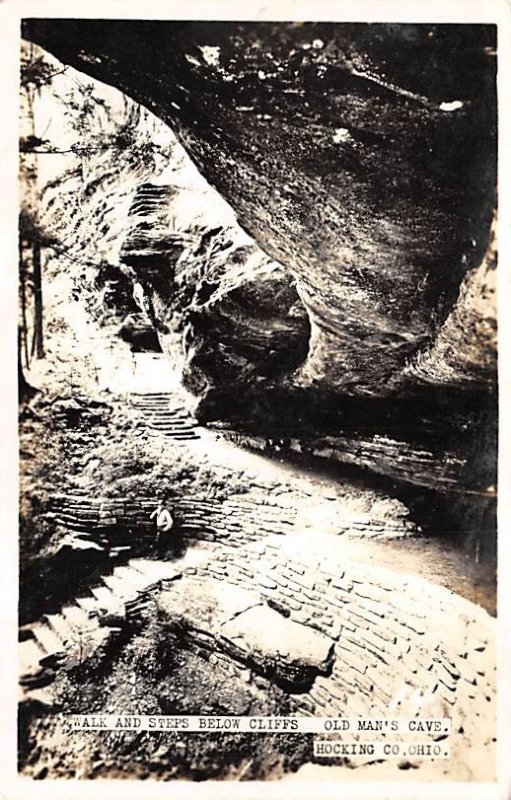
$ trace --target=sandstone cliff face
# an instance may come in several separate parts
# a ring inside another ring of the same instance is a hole
[[[121,252],[121,261],[134,280],[140,305],[155,325],[164,352],[179,370],[185,384],[199,397],[206,399],[210,393],[276,381],[289,375],[307,356],[309,333],[308,316],[286,270],[267,256],[238,225],[234,214],[207,185],[188,188],[173,184],[161,186],[147,184],[140,187],[130,210],[128,233]]]
[[[478,269],[487,251],[495,199],[495,32],[492,26],[232,23],[168,23],[73,20],[27,20],[24,35],[46,47],[64,61],[128,93],[171,125],[202,173],[232,205],[240,222],[271,258],[281,263],[293,276],[311,328],[309,355],[293,378],[293,385],[345,394],[381,396],[418,381],[446,383],[445,346],[434,347],[436,335],[452,312],[465,274]],[[484,383],[492,379],[494,343],[490,334],[482,359],[472,351],[455,355],[455,383]],[[203,334],[204,311],[191,324],[200,352],[213,327],[219,342],[210,346],[218,351],[237,311],[232,309]],[[259,375],[256,353],[227,359],[240,376]],[[198,367],[194,378],[199,388],[215,378]],[[490,319],[494,312],[490,292],[481,317]],[[293,303],[288,295],[280,319],[288,320]],[[301,361],[284,361],[291,375]],[[457,336],[456,348],[465,348],[464,336]],[[158,316],[173,316],[173,309],[162,310]],[[161,305],[169,301],[158,292]]]
[[[91,80],[63,64],[39,47],[23,42],[22,52],[23,66],[20,99],[20,199],[23,213],[39,231],[43,245],[50,246],[76,275],[90,267],[97,271],[98,264],[117,265],[129,208],[139,185],[164,169],[172,153],[175,138],[166,125],[132,100],[111,87]],[[42,65],[49,77],[35,90],[32,84],[24,85],[32,63]]]
[[[314,346],[306,308],[298,296],[292,277],[279,263],[272,261],[238,225],[233,210],[185,163],[173,173],[170,184],[144,184],[138,190],[128,215],[127,234],[120,254],[121,264],[133,281],[139,305],[156,330],[163,350],[197,400],[196,412],[202,419],[228,421],[249,445],[314,456],[368,470],[393,479],[444,492],[456,491],[459,486],[485,490],[494,480],[492,454],[474,464],[474,436],[479,436],[483,447],[491,445],[493,401],[479,390],[485,376],[491,375],[496,330],[491,314],[495,273],[495,255],[492,247],[484,264],[466,274],[456,305],[440,330],[432,349],[420,355],[408,368],[409,383],[414,386],[415,396],[354,399],[298,386],[303,363],[309,369],[310,351]],[[459,387],[472,381],[472,391],[459,394]],[[332,359],[338,345],[331,343]]]

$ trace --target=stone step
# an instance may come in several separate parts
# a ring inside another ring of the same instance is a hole
[[[170,406],[171,401],[169,397],[165,398],[164,397],[151,399],[147,398],[141,399],[131,399],[131,406],[137,409],[142,408],[161,408],[165,409],[170,408],[176,408],[176,406]]]
[[[160,393],[130,393],[130,400],[136,402],[149,402],[153,401],[164,400],[176,402],[175,396],[168,392],[164,392]]]
[[[129,397],[136,398],[146,398],[167,397],[171,398],[171,394],[168,392],[132,392]]]
[[[77,598],[75,601],[76,605],[83,610],[87,614],[89,618],[93,617],[97,611],[97,603],[95,599],[90,597],[85,597],[81,598]]]
[[[29,697],[36,690],[47,686],[53,682],[55,674],[51,666],[47,665],[48,666],[38,665],[37,671],[24,675],[19,678],[21,700],[29,694]]]
[[[200,435],[195,429],[187,430],[183,429],[178,431],[174,430],[168,430],[160,428],[161,429],[156,429],[164,436],[172,437],[177,440],[190,440],[199,439]]]
[[[159,580],[153,576],[142,573],[130,566],[120,566],[115,569],[113,574],[131,587],[140,592],[142,592],[157,587]]]
[[[150,607],[153,601],[148,597],[144,595],[137,595],[136,599],[126,602],[126,612],[129,617],[132,614],[139,611]]]
[[[170,395],[163,396],[159,397],[154,397],[151,395],[144,395],[140,397],[135,397],[131,394],[131,405],[136,406],[161,405],[168,405],[173,401]]]
[[[20,706],[26,703],[32,705],[36,704],[39,709],[44,709],[51,712],[55,707],[55,705],[52,694],[48,689],[40,688],[36,688],[31,685],[20,690],[18,701]]]
[[[112,591],[112,590],[105,585],[95,587],[90,590],[96,602],[96,607],[105,610],[109,608],[114,604],[116,604],[116,600]]]
[[[126,556],[133,548],[129,545],[121,545],[115,546],[110,548],[110,553],[111,557],[117,557],[122,555]]]
[[[170,428],[180,429],[183,428],[194,428],[194,423],[190,419],[186,418],[170,418],[158,415],[150,419],[150,424],[164,425]]]
[[[188,417],[169,417],[166,415],[158,414],[147,415],[143,422],[147,425],[167,425],[168,427],[181,428],[186,427],[193,428],[197,425],[193,420]]]
[[[65,649],[64,643],[61,639],[49,626],[44,623],[35,623],[32,627],[32,631],[34,638],[38,645],[43,651],[43,659],[50,658],[57,658],[64,655]]]
[[[161,403],[143,403],[132,404],[132,409],[137,412],[143,414],[160,413],[179,414],[183,414],[183,410],[172,408],[166,401]]]
[[[198,433],[193,429],[188,430],[184,429],[177,430],[168,428],[164,426],[150,424],[145,427],[164,436],[171,437],[177,439],[195,439],[199,438]]]
[[[22,676],[34,674],[40,672],[40,660],[45,656],[45,652],[40,647],[35,639],[31,638],[20,642],[18,646],[18,659],[20,675]]]
[[[103,583],[118,601],[129,601],[135,599],[137,596],[137,590],[125,581],[114,575],[102,577]]]
[[[155,561],[143,559],[130,559],[129,566],[147,577],[158,581],[163,580],[174,580],[179,578],[182,574],[181,570],[175,568],[171,562],[161,561]]]
[[[30,622],[23,625],[18,628],[18,641],[23,642],[28,640],[33,641],[32,631]]]
[[[179,410],[174,410],[170,409],[167,405],[152,405],[136,405],[132,406],[133,410],[142,416],[161,415],[170,416],[174,417],[178,415],[183,417]]]
[[[190,416],[158,412],[159,413],[145,414],[145,421],[161,422],[170,425],[196,425],[196,423]]]
[[[198,435],[193,427],[187,426],[178,427],[169,425],[165,423],[152,422],[148,424],[149,428],[163,432],[172,435],[180,436],[191,435]]]
[[[66,618],[66,619],[76,631],[81,632],[93,629],[97,625],[96,621],[90,618],[88,613],[78,606],[73,604],[73,605],[64,606],[61,610],[61,612]]]
[[[150,424],[146,427],[153,431],[155,431],[165,436],[169,436],[177,439],[182,438],[184,439],[189,438],[198,438],[198,432],[193,428],[184,427],[182,428],[173,428],[166,425]]]
[[[45,614],[44,618],[51,629],[62,641],[65,645],[74,638],[75,632],[73,628],[66,619],[66,618],[59,614]]]
[[[167,438],[172,438],[175,442],[196,441],[201,437],[195,434],[182,435],[178,435],[163,431],[160,431],[161,435]]]
[[[191,416],[188,410],[183,407],[170,402],[169,400],[159,399],[161,400],[153,400],[136,402],[132,403],[132,408],[139,410],[144,409],[161,411]]]

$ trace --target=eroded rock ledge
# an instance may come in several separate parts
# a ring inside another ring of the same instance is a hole
[[[480,265],[488,248],[495,196],[495,31],[492,26],[240,23],[191,23],[91,20],[26,20],[23,33],[71,65],[120,88],[172,126],[204,176],[232,204],[240,222],[270,256],[293,274],[298,294],[307,310],[312,332],[308,357],[294,379],[298,385],[357,395],[384,396],[411,377],[435,383],[474,381],[474,353],[456,355],[451,369],[434,362],[434,340],[444,320],[451,313],[465,275]],[[477,382],[491,380],[494,359],[476,357]],[[410,372],[410,361],[425,350],[432,356]],[[491,331],[482,348],[495,349]],[[437,356],[445,357],[445,346],[438,347]]]
[[[179,180],[174,184],[161,186],[144,184],[139,189],[130,210],[127,234],[120,253],[121,263],[136,285],[135,296],[157,331],[162,348],[181,375],[186,386],[201,399],[215,398],[223,390],[275,384],[286,380],[307,357],[310,331],[308,316],[287,270],[267,256],[240,227],[232,210],[207,184],[183,188]]]

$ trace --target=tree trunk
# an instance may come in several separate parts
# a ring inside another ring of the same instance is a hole
[[[30,399],[35,394],[36,390],[26,379],[24,373],[21,355],[22,345],[22,332],[20,328],[18,328],[18,399],[20,403]]]
[[[32,243],[33,261],[34,299],[35,324],[34,325],[34,337],[32,351],[32,355],[35,349],[36,357],[39,359],[44,357],[43,335],[43,308],[42,285],[41,262],[41,247],[40,243],[37,239]]]
[[[25,366],[28,370],[30,361],[28,346],[28,332],[26,306],[26,270],[23,255],[23,240],[20,233],[19,240],[19,260],[20,282],[20,297],[22,320],[22,326],[19,332],[19,356],[21,362],[21,352],[23,351]]]

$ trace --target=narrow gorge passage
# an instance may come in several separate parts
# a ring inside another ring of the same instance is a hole
[[[231,23],[227,24],[33,19],[23,23],[19,354],[21,474],[19,771],[30,778],[283,779],[318,774],[342,779],[492,781],[496,762],[496,394],[495,33],[492,26]],[[397,746],[398,757],[377,757],[364,747],[371,729],[356,728],[350,739],[363,750],[328,758],[314,752],[315,734],[273,729],[264,735],[209,728],[188,735],[179,725],[192,717],[374,718],[382,723],[381,742]],[[142,715],[179,720],[167,730],[69,731],[70,715]],[[438,750],[436,759],[408,749],[409,736],[383,727],[391,718],[448,720],[450,726],[420,739]]]

